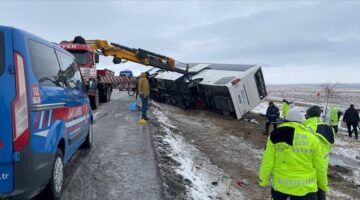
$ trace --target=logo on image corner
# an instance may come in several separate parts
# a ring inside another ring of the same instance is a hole
[[[10,174],[6,173],[0,173],[0,181],[3,180],[7,180],[9,178]]]
[[[40,92],[39,87],[38,85],[33,85],[32,88],[32,99],[34,104],[40,104],[41,102]]]

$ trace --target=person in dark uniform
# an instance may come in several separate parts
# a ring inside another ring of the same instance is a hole
[[[265,127],[265,133],[267,136],[269,132],[269,128],[272,123],[273,125],[273,129],[276,129],[277,127],[278,120],[280,116],[279,108],[271,101],[269,103],[269,107],[267,108],[266,115],[267,119]]]
[[[359,120],[360,122],[359,115],[359,114],[357,110],[355,109],[353,104],[351,104],[350,107],[345,112],[343,119],[344,123],[345,121],[347,126],[349,136],[351,139],[353,130],[355,132],[355,139],[358,139],[358,129],[357,131]],[[353,129],[352,131],[351,129],[352,127]]]

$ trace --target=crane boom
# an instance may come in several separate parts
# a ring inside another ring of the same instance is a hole
[[[105,56],[113,56],[114,58],[113,60],[114,64],[120,64],[123,60],[128,61],[134,62],[140,64],[148,66],[152,66],[157,68],[166,70],[170,71],[174,71],[183,74],[187,74],[188,68],[184,69],[176,68],[175,65],[176,61],[172,58],[151,52],[143,49],[139,49],[131,48],[118,44],[114,43],[110,43],[106,40],[100,40],[85,40],[85,43],[95,51],[100,52]]]

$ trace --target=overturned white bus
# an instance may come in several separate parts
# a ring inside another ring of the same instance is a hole
[[[154,68],[148,71],[150,75],[151,94],[151,98],[157,101],[174,105],[186,109],[205,109],[231,116],[238,119],[242,118],[245,114],[255,108],[266,97],[267,93],[262,71],[260,65],[246,65],[224,64],[205,64],[193,63],[188,65],[188,73],[184,75],[176,72],[170,72],[161,70]],[[176,68],[181,68],[186,69],[186,65],[182,64],[177,64]]]

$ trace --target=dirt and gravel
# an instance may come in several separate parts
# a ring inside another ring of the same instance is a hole
[[[153,117],[152,124],[154,128],[155,145],[157,150],[162,177],[166,185],[165,192],[170,199],[232,199],[236,195],[238,199],[252,199],[257,200],[270,199],[270,188],[259,188],[258,183],[258,173],[260,161],[267,137],[262,134],[265,118],[258,114],[250,113],[242,120],[237,120],[206,111],[194,110],[184,110],[164,104],[154,103],[151,112]],[[360,164],[360,160],[355,158],[359,154],[347,156],[346,149],[359,148],[360,142],[356,141],[348,141],[343,132],[336,136],[340,143],[334,145],[335,152],[330,156],[334,160],[329,170],[329,180],[331,190],[328,194],[328,199],[360,199],[360,188],[357,182]],[[185,178],[181,168],[189,163],[183,162],[177,162],[178,152],[183,150],[194,152],[189,154],[191,159],[191,168],[190,173],[195,173],[194,180]],[[194,195],[194,191],[198,190],[198,179],[203,179],[206,188]],[[175,142],[163,142],[169,134],[171,138],[176,138]],[[213,175],[209,180],[208,175],[201,173],[201,169],[208,169],[207,172]],[[216,190],[220,184],[225,185],[224,190]],[[209,191],[209,196],[201,194]],[[186,143],[186,146],[175,143]],[[178,146],[184,146],[180,151]]]

